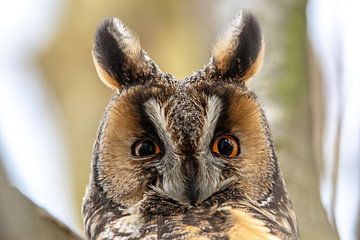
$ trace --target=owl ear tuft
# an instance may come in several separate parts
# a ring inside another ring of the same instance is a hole
[[[132,34],[126,26],[118,18],[105,18],[96,30],[93,52],[92,52],[95,65],[98,74],[101,80],[109,87],[115,90],[128,86],[139,84],[145,82],[160,71],[154,62],[148,57],[146,53],[141,47],[138,38]]]
[[[211,64],[214,69],[216,75],[222,78],[232,78],[239,82],[248,83],[249,81],[262,67],[265,49],[264,43],[260,28],[254,16],[249,12],[243,11],[238,14],[231,24],[227,32],[219,40],[214,46],[210,65]]]

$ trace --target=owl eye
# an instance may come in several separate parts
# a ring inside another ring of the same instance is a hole
[[[159,145],[150,140],[145,140],[141,141],[138,141],[133,144],[132,149],[132,155],[136,156],[141,157],[151,156],[160,154],[161,151]]]
[[[239,140],[233,136],[229,135],[222,135],[217,137],[213,143],[211,151],[212,150],[213,153],[223,156],[227,158],[232,158],[237,156],[240,152]]]

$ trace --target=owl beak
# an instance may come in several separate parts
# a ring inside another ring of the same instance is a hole
[[[198,170],[198,164],[196,160],[193,156],[187,156],[183,164],[183,171],[186,177],[186,181],[185,186],[186,184],[185,194],[191,205],[195,206],[198,200],[199,196],[199,190],[196,179],[197,174]]]

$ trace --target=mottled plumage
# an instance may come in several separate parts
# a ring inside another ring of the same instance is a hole
[[[235,18],[228,31],[216,44],[209,65],[182,80],[177,80],[172,75],[163,73],[141,48],[139,42],[118,19],[105,19],[96,32],[93,55],[98,74],[102,81],[115,92],[100,126],[94,149],[90,180],[83,206],[86,236],[91,239],[298,239],[296,218],[291,206],[279,168],[267,121],[255,94],[248,87],[249,81],[261,67],[264,54],[264,45],[260,29],[255,19],[250,13],[242,12]]]

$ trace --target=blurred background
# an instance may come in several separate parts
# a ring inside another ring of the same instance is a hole
[[[297,214],[302,239],[360,239],[357,231],[359,224],[360,172],[360,71],[356,64],[359,53],[360,31],[358,25],[360,18],[356,12],[360,5],[357,1],[315,0],[222,0],[177,1],[173,0],[13,0],[1,3],[0,14],[0,225],[0,239],[24,239],[23,231],[34,231],[37,235],[43,228],[29,209],[37,208],[28,203],[23,194],[55,216],[76,232],[82,233],[81,203],[88,180],[93,145],[98,125],[112,92],[98,80],[91,56],[93,37],[97,25],[104,16],[117,16],[139,36],[142,46],[157,63],[164,72],[170,72],[180,79],[208,63],[213,43],[239,9],[250,9],[257,17],[263,30],[266,43],[266,53],[264,67],[252,82],[251,87],[259,96],[269,119],[280,164]]]

